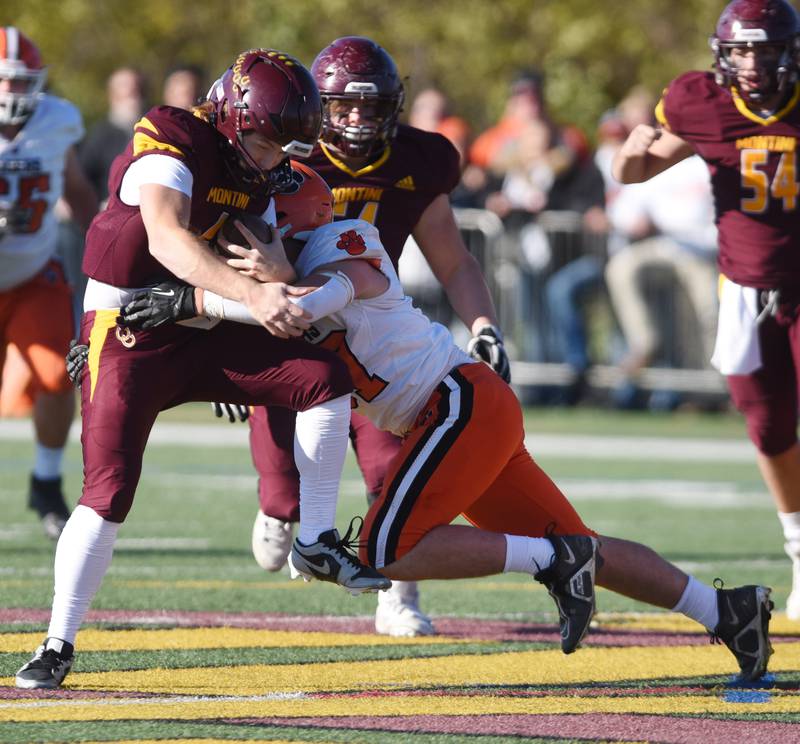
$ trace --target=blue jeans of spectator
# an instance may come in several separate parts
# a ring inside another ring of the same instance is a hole
[[[549,315],[555,348],[560,350],[560,359],[579,373],[584,372],[590,364],[586,323],[582,305],[583,300],[587,293],[600,286],[603,281],[603,267],[601,262],[596,256],[586,255],[567,264],[557,271],[548,279],[545,290]]]

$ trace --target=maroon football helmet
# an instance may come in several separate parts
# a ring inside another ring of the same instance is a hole
[[[797,80],[800,67],[800,18],[794,8],[785,0],[734,0],[725,7],[717,23],[715,33],[709,38],[715,61],[716,80],[720,85],[736,86],[742,96],[756,103],[781,91]],[[742,91],[737,83],[738,70],[729,55],[734,48],[749,48],[757,52],[761,47],[762,56],[757,59],[757,65],[764,79],[763,84],[759,84],[757,90]],[[768,55],[763,54],[769,47],[775,52]]]
[[[214,104],[215,114],[212,122],[233,148],[241,177],[259,182],[269,181],[274,188],[281,188],[292,175],[287,156],[308,158],[318,138],[322,119],[322,108],[318,90],[309,72],[299,61],[279,51],[266,49],[253,49],[240,54],[233,64],[211,88],[207,97]],[[282,165],[264,174],[243,146],[243,136],[250,132],[257,132],[280,145],[287,157]]]
[[[337,39],[319,53],[311,66],[311,73],[319,88],[324,108],[321,141],[349,157],[366,157],[379,155],[394,136],[397,126],[397,118],[402,109],[404,97],[404,88],[394,61],[384,49],[367,37],[349,36]],[[359,123],[349,123],[348,113],[352,107],[359,107]]]
[[[0,79],[11,81],[11,90],[0,93],[0,125],[21,125],[29,118],[35,109],[46,80],[46,70],[43,66],[39,51],[35,44],[15,27],[0,27]]]
[[[292,184],[274,197],[278,229],[283,237],[303,237],[303,234],[333,221],[333,196],[330,188],[321,176],[306,165],[295,161],[291,161],[292,173]]]

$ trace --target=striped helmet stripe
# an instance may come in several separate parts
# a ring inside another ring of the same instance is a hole
[[[19,33],[17,27],[5,27],[3,30],[2,39],[0,39],[0,59],[19,60]]]

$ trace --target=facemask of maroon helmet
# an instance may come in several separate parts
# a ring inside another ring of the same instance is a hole
[[[32,41],[15,27],[0,27],[0,50],[4,50],[0,59],[0,80],[9,80],[10,90],[0,93],[0,125],[18,126],[24,124],[33,113],[37,105],[46,80],[46,69],[43,67],[39,51]]]
[[[784,0],[733,0],[723,11],[717,23],[716,29],[709,41],[714,56],[716,79],[719,85],[734,86],[743,98],[756,104],[786,90],[797,80],[800,67],[800,18],[794,8]],[[755,69],[745,90],[740,83],[739,76],[744,74],[731,55],[734,49],[751,50],[755,57]]]
[[[385,50],[368,38],[354,36],[337,39],[320,52],[312,65],[311,73],[319,88],[324,108],[321,141],[348,157],[367,157],[379,155],[395,135],[398,115],[402,110],[404,95],[403,85],[394,62]]]
[[[291,177],[289,157],[309,157],[319,135],[322,116],[321,103],[316,85],[305,67],[295,59],[276,50],[256,49],[241,53],[223,76],[213,84],[207,98],[214,104],[213,124],[233,149],[233,157],[228,159],[238,178],[248,183],[259,184],[268,183],[273,191],[286,187]],[[263,171],[246,150],[243,137],[251,132],[255,132],[278,144],[287,156],[280,165],[267,172]]]

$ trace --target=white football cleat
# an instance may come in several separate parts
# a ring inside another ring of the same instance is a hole
[[[272,572],[277,572],[286,564],[293,540],[293,523],[287,522],[268,516],[259,510],[254,523],[252,533],[252,550],[255,560],[262,569]]]
[[[787,600],[786,613],[788,619],[794,621],[800,621],[800,558],[794,556],[793,561],[793,573],[792,590]]]
[[[413,637],[434,635],[436,632],[431,619],[420,610],[417,582],[393,581],[391,588],[387,591],[379,593],[375,621],[376,633],[396,637]]]

